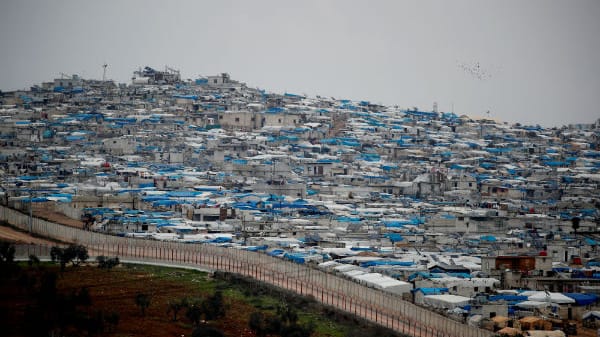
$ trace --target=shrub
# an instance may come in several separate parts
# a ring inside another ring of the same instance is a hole
[[[135,301],[136,305],[140,308],[142,317],[143,316],[145,316],[145,312],[146,310],[149,306],[151,302],[151,296],[145,293],[137,293],[135,299]]]
[[[63,271],[68,263],[72,263],[75,267],[84,262],[89,258],[88,252],[86,247],[82,245],[71,244],[66,248],[61,248],[57,246],[53,246],[50,252],[51,258],[53,262],[59,262],[61,267],[61,271]]]
[[[98,268],[103,269],[107,269],[109,270],[119,265],[120,261],[118,257],[109,258],[105,256],[98,256],[96,259],[98,266]]]
[[[7,242],[0,242],[0,263],[3,264],[10,264],[14,262],[15,254],[15,248],[14,244]]]
[[[32,254],[30,256],[29,254],[28,265],[31,267],[35,265],[36,266],[38,266],[40,264],[40,260],[39,259],[36,255]]]
[[[192,337],[222,337],[224,336],[223,332],[213,327],[207,326],[200,326],[198,327],[197,327],[193,330]]]

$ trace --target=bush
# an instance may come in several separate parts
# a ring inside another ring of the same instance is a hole
[[[267,330],[265,319],[265,317],[263,313],[259,311],[255,311],[250,315],[248,325],[251,331],[253,331],[257,337],[262,337],[266,336]]]
[[[61,248],[57,246],[53,246],[50,251],[52,262],[59,262],[61,267],[61,271],[63,271],[68,263],[71,263],[75,266],[85,262],[89,257],[86,246],[81,245],[70,244],[67,248]]]
[[[151,302],[151,298],[150,295],[143,293],[137,293],[135,299],[135,301],[136,305],[140,308],[142,317],[143,316],[145,316],[145,311],[149,306]]]
[[[98,268],[103,269],[107,269],[109,270],[119,265],[120,261],[118,257],[109,258],[105,256],[98,256],[96,259],[98,266]]]
[[[39,258],[36,255],[32,254],[30,256],[29,254],[28,265],[31,267],[35,265],[35,266],[39,266],[40,262]]]
[[[216,291],[215,294],[203,301],[202,306],[202,310],[204,313],[206,320],[212,320],[226,316],[225,315],[225,306],[223,300],[223,295],[221,291]]]
[[[7,279],[12,276],[18,273],[19,268],[17,264],[16,264],[14,260],[15,256],[15,248],[14,244],[7,242],[0,242],[0,279]]]
[[[223,332],[213,327],[207,326],[200,326],[198,327],[197,327],[193,330],[192,337],[224,337],[224,336]]]
[[[285,302],[283,302],[277,307],[277,316],[269,315],[267,316],[259,311],[253,312],[250,317],[248,324],[249,328],[255,333],[257,337],[263,337],[267,335],[274,335],[298,337],[308,337],[314,332],[315,328],[314,324],[298,324],[298,316],[297,312],[292,306]]]
[[[200,322],[202,318],[202,311],[201,304],[197,302],[190,304],[187,308],[186,313],[186,317],[191,321],[194,326],[199,326]]]
[[[73,265],[77,266],[82,263],[85,263],[89,257],[89,255],[86,247],[82,245],[76,245],[72,244],[67,247],[65,252],[67,256],[73,264]]]
[[[14,244],[7,242],[0,242],[0,264],[10,264],[14,262],[15,254],[15,248]]]
[[[172,320],[177,322],[177,316],[180,311],[184,308],[188,307],[188,302],[186,298],[182,298],[184,299],[176,300],[172,300],[168,302],[167,307],[167,314],[172,314],[173,316]]]
[[[114,312],[114,311],[110,313],[105,315],[104,318],[107,325],[109,331],[114,331],[114,330],[118,324],[120,319],[120,315],[116,312]]]

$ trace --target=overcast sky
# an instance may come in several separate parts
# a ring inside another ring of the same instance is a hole
[[[600,117],[600,1],[515,0],[431,1],[324,1],[124,1],[120,0],[86,1],[46,1],[0,0],[0,90],[20,89],[58,77],[63,73],[101,79],[103,62],[108,64],[107,77],[128,84],[134,70],[145,64],[161,70],[166,65],[179,69],[185,79],[228,72],[232,78],[269,91],[328,96],[430,110],[436,101],[440,110],[477,117],[488,116],[503,121],[554,126],[580,122],[592,122]]]

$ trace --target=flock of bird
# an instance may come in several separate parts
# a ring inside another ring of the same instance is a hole
[[[475,62],[470,64],[466,63],[458,62],[457,66],[462,70],[468,75],[471,76],[476,79],[481,80],[486,80],[491,78],[492,74],[481,66],[479,62]]]

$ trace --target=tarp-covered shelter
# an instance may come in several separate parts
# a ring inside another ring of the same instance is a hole
[[[525,301],[517,303],[516,306],[520,308],[527,309],[536,309],[545,308],[551,306],[553,307],[558,305],[554,303],[543,301],[534,301],[528,300],[530,301]]]
[[[566,335],[563,331],[557,330],[530,330],[525,332],[525,336],[540,337],[565,337]]]
[[[441,295],[429,295],[425,296],[424,301],[427,304],[433,307],[437,308],[454,309],[452,308],[462,307],[469,304],[472,299],[468,297],[453,295],[443,294]]]
[[[535,292],[527,292],[527,294],[523,293],[522,295],[527,296],[529,301],[550,302],[560,304],[571,304],[577,302],[573,298],[566,296],[561,293],[540,291]]]
[[[588,293],[564,293],[564,295],[574,300],[575,300],[576,305],[580,306],[584,306],[591,305],[597,302],[598,300],[598,296],[594,294]]]
[[[503,335],[514,336],[518,334],[521,334],[521,331],[518,329],[510,327],[504,327],[496,332],[496,334],[501,336]]]
[[[412,289],[412,284],[402,281],[397,280],[393,278],[376,273],[365,273],[361,274],[352,276],[353,279],[357,280],[375,288],[384,290],[384,291],[397,294],[409,293]]]

